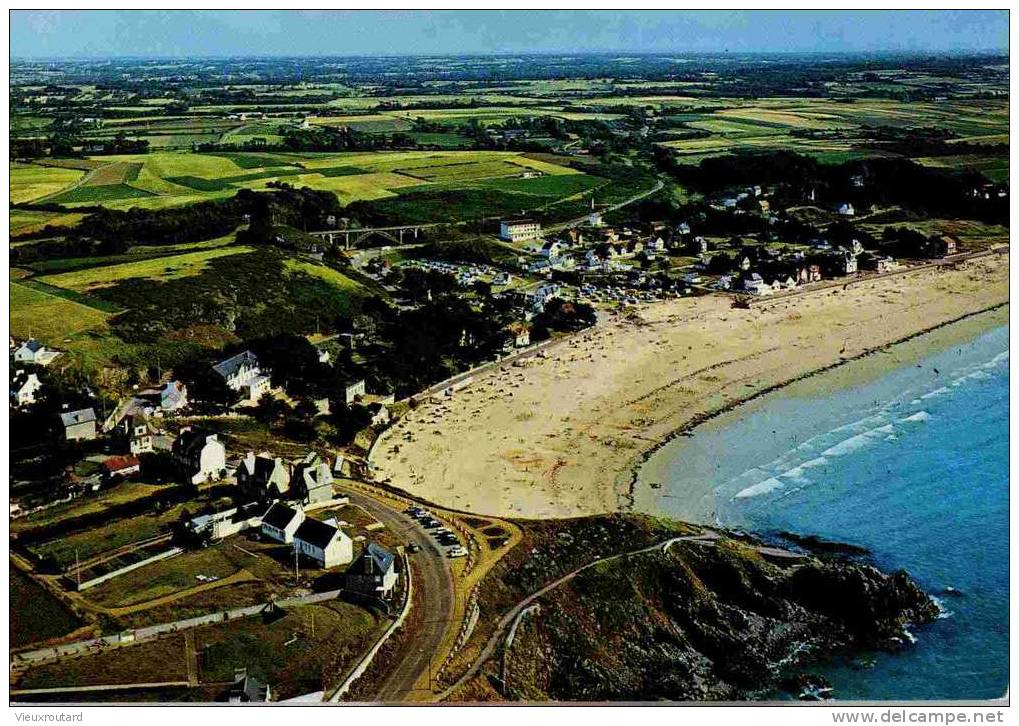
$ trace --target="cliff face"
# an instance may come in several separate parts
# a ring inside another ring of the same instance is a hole
[[[814,560],[769,562],[754,546],[724,538],[712,543],[679,542],[672,548],[601,563],[539,599],[537,608],[521,617],[511,645],[487,667],[488,697],[534,700],[654,701],[659,700],[736,700],[765,696],[785,677],[796,673],[796,665],[840,651],[863,649],[896,649],[904,646],[903,627],[908,623],[928,623],[937,616],[937,607],[903,572],[888,576],[868,565]]]

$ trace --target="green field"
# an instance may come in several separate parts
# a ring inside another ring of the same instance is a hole
[[[17,209],[10,209],[10,235],[14,237],[39,232],[47,226],[60,227],[67,227],[72,226],[82,219],[84,215],[80,213],[70,212],[53,212]]]
[[[577,171],[557,164],[530,159],[516,152],[468,151],[413,151],[407,152],[312,154],[230,152],[205,154],[160,152],[141,155],[96,158],[97,165],[85,174],[82,170],[38,165],[12,165],[11,196],[14,201],[44,201],[72,207],[97,204],[116,209],[135,207],[158,208],[232,196],[239,188],[264,189],[272,182],[283,182],[336,193],[342,203],[391,197],[404,187],[467,182],[515,175],[534,170],[548,175],[573,174]]]
[[[234,242],[234,234],[200,242],[165,245],[148,245],[132,247],[126,253],[115,255],[49,259],[31,263],[26,266],[38,274],[43,275],[87,268],[107,266],[171,256],[191,251],[206,250],[227,246]]]
[[[1008,143],[1008,102],[999,101],[981,102],[955,101],[940,103],[909,103],[883,99],[862,99],[849,103],[828,99],[792,99],[723,100],[724,107],[709,113],[686,113],[670,116],[661,145],[671,148],[683,162],[694,164],[707,157],[747,150],[789,150],[832,163],[870,156],[881,156],[883,152],[869,144],[868,128],[883,127],[897,129],[937,127],[962,136],[962,140],[988,140],[980,143]],[[667,139],[692,129],[711,133],[708,137]],[[989,164],[989,177],[1002,174],[1000,164]],[[657,103],[664,105],[664,99],[657,99]]]
[[[34,337],[43,342],[58,347],[68,336],[88,330],[98,330],[105,327],[109,314],[98,309],[32,288],[12,280],[10,284],[10,316],[11,334],[19,338]]]
[[[13,163],[10,166],[9,195],[10,202],[15,204],[34,201],[58,192],[71,186],[82,179],[86,174],[81,170],[31,164]]]
[[[113,284],[123,279],[142,278],[157,281],[161,281],[200,274],[209,260],[254,251],[249,246],[228,246],[139,261],[96,267],[44,276],[38,279],[49,285],[79,292],[86,292]]]
[[[11,646],[19,647],[67,634],[79,627],[82,623],[67,607],[48,592],[39,584],[11,564],[9,572],[10,626]]]

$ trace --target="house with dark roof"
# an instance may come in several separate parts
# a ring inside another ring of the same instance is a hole
[[[226,466],[226,454],[225,447],[216,434],[187,427],[182,429],[171,447],[171,454],[183,476],[192,484],[199,484],[221,478]]]
[[[271,382],[269,377],[262,372],[257,356],[248,350],[242,352],[212,366],[214,371],[222,377],[229,388],[240,393],[245,400],[252,402],[271,389]]]
[[[80,440],[92,440],[97,438],[97,425],[95,411],[91,408],[61,413],[60,417],[64,430],[65,439],[69,441]]]
[[[247,669],[240,669],[235,672],[235,680],[228,693],[228,702],[233,703],[252,703],[267,702],[271,700],[271,689],[269,685],[247,674]]]
[[[369,543],[346,573],[346,587],[361,594],[383,598],[389,597],[397,581],[397,574],[395,570],[395,555],[384,548],[374,543]]]
[[[333,485],[333,474],[328,464],[321,459],[316,453],[311,452],[300,462],[295,466],[291,480],[290,499],[302,501],[305,505],[328,501],[334,498]]]
[[[139,411],[126,416],[118,423],[116,430],[126,443],[129,451],[133,455],[154,451],[154,436],[156,432],[147,417]]]
[[[290,475],[289,466],[279,457],[274,458],[267,453],[261,453],[257,455],[249,451],[238,467],[236,473],[237,484],[246,495],[259,500],[268,501],[283,498],[290,490]]]
[[[301,508],[293,508],[279,502],[274,502],[262,517],[261,532],[271,539],[286,544],[293,543],[295,533],[305,519],[305,514]]]
[[[306,518],[297,529],[293,538],[295,549],[301,554],[317,563],[321,568],[330,568],[350,563],[353,559],[353,544],[351,538],[338,528],[325,522],[311,518]]]

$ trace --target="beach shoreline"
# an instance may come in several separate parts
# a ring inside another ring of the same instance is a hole
[[[371,463],[379,480],[445,506],[497,516],[557,518],[629,509],[638,469],[668,441],[763,396],[854,361],[869,359],[881,364],[881,354],[909,342],[924,343],[934,332],[981,326],[984,319],[1008,317],[1008,257],[997,255],[887,280],[861,280],[847,288],[829,288],[787,299],[762,300],[749,311],[731,309],[728,298],[711,296],[658,303],[641,309],[637,315],[618,316],[554,348],[546,357],[491,371],[451,397],[424,401],[382,436],[372,452]]]
[[[696,429],[726,425],[726,416],[749,413],[753,405],[772,395],[781,395],[798,384],[803,384],[878,355],[895,351],[910,343],[943,332],[950,333],[944,337],[926,341],[908,354],[885,358],[868,369],[865,374],[854,376],[852,381],[842,381],[833,386],[827,386],[826,390],[837,390],[849,387],[861,381],[875,379],[885,373],[900,367],[908,361],[925,357],[964,340],[973,338],[988,330],[1007,323],[1008,302],[1003,302],[959,317],[913,333],[901,339],[889,342],[785,381],[778,382],[767,388],[756,391],[745,399],[734,401],[722,408],[695,417],[637,456],[620,476],[628,477],[628,490],[625,496],[631,508],[634,504],[634,489],[642,484],[647,484],[641,471],[663,449],[680,437],[693,435]],[[962,335],[958,335],[959,326],[968,322],[975,323]]]

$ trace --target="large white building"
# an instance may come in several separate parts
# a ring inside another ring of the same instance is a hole
[[[515,242],[538,238],[541,237],[541,224],[532,220],[519,219],[515,220],[505,220],[500,223],[500,238],[507,241]]]
[[[261,395],[271,390],[271,382],[269,377],[263,374],[256,356],[249,351],[245,351],[213,366],[214,370],[222,377],[229,388],[242,394],[247,401],[257,401]]]

